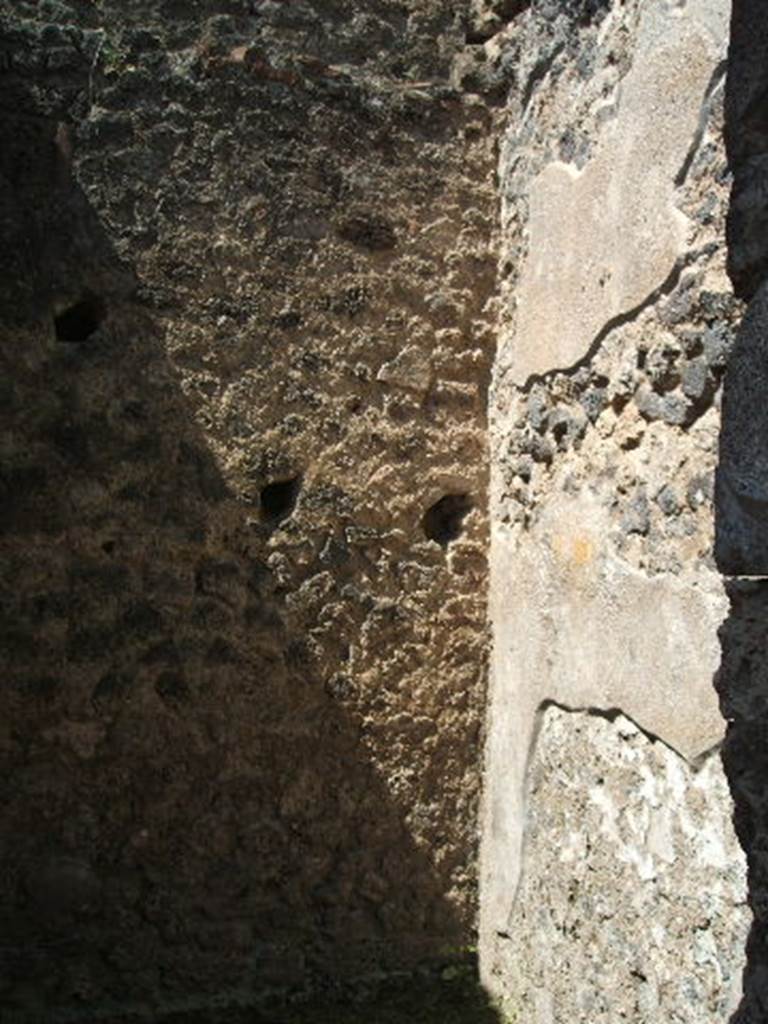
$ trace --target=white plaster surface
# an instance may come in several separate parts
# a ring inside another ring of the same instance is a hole
[[[638,307],[664,283],[687,248],[688,220],[676,207],[676,181],[697,132],[704,97],[716,65],[726,51],[728,5],[720,0],[690,0],[681,4],[660,0],[644,0],[632,66],[621,82],[614,97],[615,115],[605,120],[593,157],[582,170],[561,162],[550,163],[533,181],[529,192],[528,252],[517,291],[516,327],[508,337],[501,357],[510,363],[512,378],[520,384],[535,374],[572,366],[587,354],[593,341],[610,321]]]
[[[609,518],[604,506],[583,491],[578,497],[554,496],[532,531],[506,531],[498,526],[493,532],[490,612],[494,628],[492,664],[492,710],[488,734],[482,879],[484,927],[504,931],[518,883],[525,812],[524,791],[525,775],[539,708],[548,700],[572,708],[619,709],[648,733],[659,738],[691,762],[720,742],[724,727],[712,681],[721,657],[716,632],[727,612],[727,602],[718,575],[703,567],[680,577],[645,575],[612,553]]]
[[[744,904],[745,864],[731,826],[732,803],[716,749],[725,729],[713,681],[721,660],[717,631],[729,611],[723,585],[711,562],[712,479],[719,421],[719,380],[711,324],[728,307],[729,285],[718,281],[723,261],[725,193],[720,93],[711,90],[727,48],[729,0],[618,0],[598,26],[583,30],[577,50],[564,35],[559,58],[552,46],[558,27],[532,13],[521,49],[550,55],[531,94],[512,97],[510,126],[500,162],[503,239],[509,318],[503,320],[490,412],[492,463],[489,610],[493,635],[480,854],[480,958],[483,981],[526,1024],[678,1021],[693,1024],[725,1019],[737,1000],[749,914]],[[559,149],[580,165],[545,161]]]
[[[613,719],[549,707],[544,713],[529,773],[530,808],[521,885],[516,905],[492,967],[515,1020],[529,1024],[559,1024],[566,1021],[601,1024],[630,1021],[634,1024],[707,1024],[729,1020],[740,999],[746,940],[751,916],[746,903],[746,865],[731,823],[728,784],[716,753],[696,769],[663,743],[652,741],[623,715]]]

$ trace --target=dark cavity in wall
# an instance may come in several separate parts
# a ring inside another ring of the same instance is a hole
[[[363,249],[371,251],[384,251],[394,248],[397,240],[394,228],[384,217],[356,215],[348,217],[339,224],[338,229],[339,237]]]
[[[265,486],[260,493],[260,503],[262,519],[266,522],[277,523],[289,517],[295,509],[301,487],[301,476],[296,476],[291,478],[274,482]]]
[[[444,548],[451,542],[459,538],[463,530],[463,521],[473,507],[471,499],[467,494],[457,493],[444,495],[426,511],[422,519],[422,528],[427,539],[435,541]]]
[[[54,322],[57,341],[72,343],[81,343],[87,341],[98,329],[103,321],[105,314],[104,303],[98,298],[94,296],[85,296],[55,317]]]

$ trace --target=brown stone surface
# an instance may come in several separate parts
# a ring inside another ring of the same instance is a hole
[[[3,4],[2,197],[2,595],[4,682],[0,699],[2,804],[0,1000],[13,1020],[51,1021],[123,1007],[201,1006],[231,996],[248,1001],[273,989],[317,990],[414,964],[471,942],[475,902],[475,834],[484,665],[485,495],[484,398],[492,341],[487,309],[494,278],[491,132],[486,104],[450,85],[451,60],[464,42],[461,20],[436,3],[358,5],[352,16],[344,3],[83,3]],[[426,511],[455,494],[462,514],[434,539],[423,532]]]

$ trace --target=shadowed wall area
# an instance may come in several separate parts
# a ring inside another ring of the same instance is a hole
[[[492,337],[484,310],[493,284],[491,154],[485,103],[450,86],[450,59],[464,39],[438,5],[375,3],[350,20],[344,4],[62,4],[0,5],[2,96],[0,155],[2,427],[2,647],[6,671],[1,696],[0,1002],[11,1021],[55,1021],[259,1001],[274,993],[334,995],[399,970],[451,962],[474,940],[476,809],[484,669],[484,393]],[[462,509],[437,539],[424,532],[427,511],[458,493]]]
[[[724,386],[721,441],[716,490],[716,551],[718,566],[725,577],[731,610],[720,631],[723,654],[717,685],[723,714],[728,723],[722,757],[734,800],[734,823],[748,862],[749,904],[753,919],[748,941],[743,997],[732,1024],[757,1024],[768,1015],[768,805],[765,794],[768,789],[768,662],[766,658],[766,632],[768,628],[768,480],[766,460],[768,437],[765,396],[768,383],[768,334],[766,330],[766,282],[768,278],[768,201],[768,163],[768,8],[752,0],[734,0],[726,105],[726,137],[733,181],[728,227],[729,271],[737,294],[749,303],[729,359]]]

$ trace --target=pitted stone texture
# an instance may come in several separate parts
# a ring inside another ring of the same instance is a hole
[[[541,728],[530,769],[526,844],[521,887],[494,968],[509,1006],[525,1024],[559,1024],[564,1021],[603,1024],[624,1020],[637,1024],[707,1024],[726,1020],[738,1002],[749,914],[745,904],[745,863],[730,821],[728,786],[717,753],[711,755],[696,769],[663,744],[648,738],[626,716],[606,717],[568,712],[552,706],[542,712]]]
[[[493,136],[485,103],[450,87],[451,61],[465,40],[460,11],[434,0],[300,3],[205,0],[191,4],[0,1],[0,71],[5,105],[15,112],[2,123],[0,221],[12,243],[0,257],[0,432],[3,436],[0,642],[7,675],[0,697],[0,761],[4,808],[0,882],[0,1003],[9,1019],[34,1022],[107,1015],[109,1007],[200,1008],[230,999],[246,1004],[273,989],[312,992],[413,966],[473,941],[476,817],[485,656],[485,389],[492,346]],[[425,537],[424,513],[448,494],[466,495],[471,507],[445,545]],[[97,330],[56,330],[56,318],[93,295],[106,310]],[[80,864],[94,898],[65,900],[68,875],[49,864]]]
[[[733,298],[724,271],[721,249],[712,258],[699,260],[699,269],[683,276],[677,288],[660,303],[611,333],[589,365],[575,374],[554,374],[528,391],[502,390],[503,414],[493,432],[497,520],[507,527],[534,528],[553,496],[564,493],[574,497],[586,491],[605,512],[606,543],[629,565],[648,574],[679,576],[700,563],[714,569],[712,505],[720,419],[719,408],[725,362],[734,338],[741,304]],[[720,189],[716,227],[723,224],[725,192]]]
[[[689,221],[675,205],[678,181],[699,127],[702,102],[718,61],[724,57],[726,38],[726,5],[697,0],[682,7],[658,0],[643,4],[631,68],[611,97],[611,116],[605,120],[592,157],[583,169],[558,161],[550,163],[531,184],[529,196],[528,251],[517,292],[517,327],[506,343],[514,381],[524,383],[530,376],[572,366],[588,353],[590,346],[613,319],[633,311],[664,283],[687,248]]]

